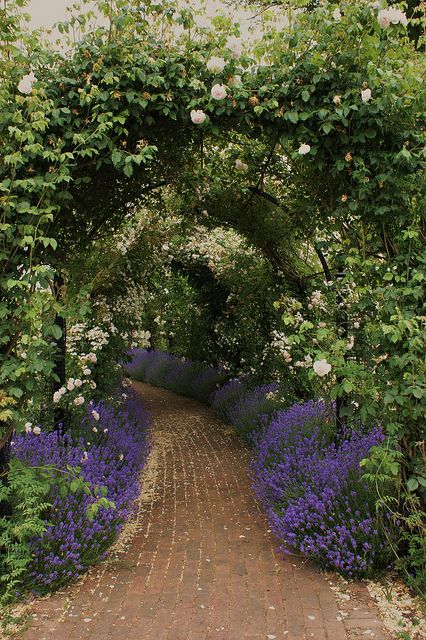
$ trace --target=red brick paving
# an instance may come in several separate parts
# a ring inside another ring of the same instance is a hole
[[[356,607],[338,603],[327,579],[317,570],[295,555],[282,559],[275,551],[277,544],[257,506],[251,488],[247,470],[249,453],[240,440],[212,416],[210,410],[191,400],[139,383],[134,383],[154,417],[154,449],[142,480],[142,492],[136,521],[129,526],[129,540],[106,562],[94,568],[75,585],[47,599],[35,602],[31,627],[20,637],[24,640],[305,640],[350,640],[370,638],[388,640],[373,604],[361,583],[353,587]]]

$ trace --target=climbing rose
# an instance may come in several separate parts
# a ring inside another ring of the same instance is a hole
[[[74,379],[72,378],[70,378],[67,383],[67,390],[69,391],[73,391],[75,387],[74,383]]]
[[[371,89],[367,88],[361,91],[361,98],[364,103],[369,101],[371,99],[372,95]]]
[[[22,93],[26,95],[28,95],[32,93],[34,81],[35,83],[37,79],[32,71],[30,74],[23,76],[18,85],[18,90]]]
[[[40,435],[41,431],[41,428],[37,426],[33,427],[33,433],[36,435]]]
[[[243,49],[241,40],[238,38],[234,36],[230,36],[227,40],[226,45],[227,49],[231,52],[232,57],[236,59],[240,57],[242,53],[242,49]]]
[[[217,100],[221,100],[224,99],[227,95],[226,87],[222,84],[217,84],[213,86],[211,90],[211,97]]]
[[[27,433],[31,433],[32,429],[32,423],[30,422],[26,422],[24,426],[26,434]]]
[[[87,376],[90,375],[91,375],[91,371],[90,368],[87,367],[83,369],[83,374]]]
[[[338,106],[341,105],[341,96],[339,95],[335,95],[333,98],[333,103]]]
[[[84,398],[81,396],[79,396],[75,398],[73,402],[75,406],[79,406],[84,403]]]
[[[332,367],[331,366],[327,361],[326,359],[322,359],[314,362],[313,367],[314,372],[319,376],[322,377],[330,373]]]
[[[243,173],[247,171],[248,169],[248,165],[239,159],[238,158],[235,162],[235,170]]]
[[[379,24],[382,28],[386,28],[389,27],[391,22],[388,9],[384,9],[380,11],[379,12],[377,18]]]
[[[342,16],[339,8],[336,8],[333,12],[333,19],[338,22],[340,21]]]
[[[194,124],[202,124],[206,119],[206,114],[201,110],[192,110],[190,114],[191,119]]]
[[[97,421],[99,421],[100,417],[100,415],[97,411],[93,410],[92,411],[91,413],[93,418]]]
[[[302,143],[304,144],[301,144],[298,151],[299,155],[305,155],[309,153],[311,149],[310,145],[308,144]]]
[[[224,68],[226,63],[224,59],[220,57],[213,56],[207,63],[207,69],[213,73],[218,73],[222,72]]]
[[[97,361],[97,357],[95,353],[91,352],[86,356],[89,361],[93,363],[96,363]]]
[[[81,379],[76,379],[74,382],[74,386],[77,388],[81,387],[83,383]]]
[[[66,394],[67,390],[65,387],[61,387],[58,391],[58,393],[62,396]]]
[[[405,26],[409,23],[406,14],[402,10],[392,7],[387,9],[382,9],[378,14],[377,19],[379,24],[382,28],[386,28],[390,26],[390,24],[397,24],[399,23]]]
[[[57,391],[53,394],[53,401],[54,403],[58,403],[61,399],[62,398],[62,394]]]

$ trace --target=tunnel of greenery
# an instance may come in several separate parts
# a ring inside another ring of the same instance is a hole
[[[110,507],[106,496],[96,495],[76,464],[59,478],[46,461],[38,469],[13,455],[12,440],[47,433],[78,434],[88,410],[99,418],[95,405],[114,395],[129,348],[154,348],[225,370],[228,377],[250,376],[259,383],[274,381],[291,386],[296,401],[325,398],[335,403],[335,433],[338,440],[345,425],[380,425],[384,437],[364,461],[365,479],[377,492],[377,507],[399,524],[394,553],[411,583],[425,589],[424,511],[425,334],[424,99],[421,14],[414,11],[409,26],[402,8],[360,0],[342,5],[322,1],[304,10],[303,2],[262,12],[256,28],[241,38],[241,28],[230,13],[219,13],[206,25],[199,19],[202,13],[172,2],[96,1],[96,11],[105,18],[96,27],[92,9],[59,26],[64,38],[60,49],[24,24],[25,0],[11,0],[1,9],[0,122],[1,155],[0,352],[0,563],[5,601],[21,588],[31,557],[31,540],[43,534],[44,516],[52,485],[60,483],[60,492],[86,490],[95,506]]]

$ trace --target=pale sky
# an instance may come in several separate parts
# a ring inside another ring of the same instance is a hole
[[[43,27],[50,28],[55,22],[64,20],[66,17],[66,7],[72,5],[72,0],[31,0],[26,10],[31,16],[31,23],[34,28]]]

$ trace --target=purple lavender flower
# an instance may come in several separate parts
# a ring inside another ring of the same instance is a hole
[[[59,483],[53,483],[50,499],[52,505],[46,514],[46,530],[42,536],[32,540],[33,558],[29,569],[33,590],[37,592],[44,592],[58,587],[72,580],[81,572],[104,556],[108,548],[116,538],[122,525],[131,515],[139,489],[140,471],[146,460],[150,448],[149,429],[151,420],[134,391],[126,390],[128,397],[119,408],[101,403],[91,406],[99,415],[99,420],[94,420],[90,412],[76,435],[43,432],[38,436],[28,434],[17,436],[14,451],[16,456],[31,466],[50,466],[58,469],[58,478],[69,466],[81,468],[81,474],[92,487],[105,487],[108,500],[115,502],[115,509],[100,508],[92,522],[86,515],[87,508],[96,498],[83,492],[62,494]]]
[[[380,535],[374,508],[375,495],[361,479],[360,461],[368,455],[369,450],[383,440],[380,430],[376,428],[368,432],[345,429],[343,438],[337,445],[334,439],[334,421],[330,407],[321,402],[308,402],[301,405],[294,405],[287,411],[277,414],[258,443],[253,467],[254,485],[256,493],[263,503],[274,531],[281,541],[284,552],[294,547],[324,565],[351,576],[368,574],[387,560],[383,532]]]

